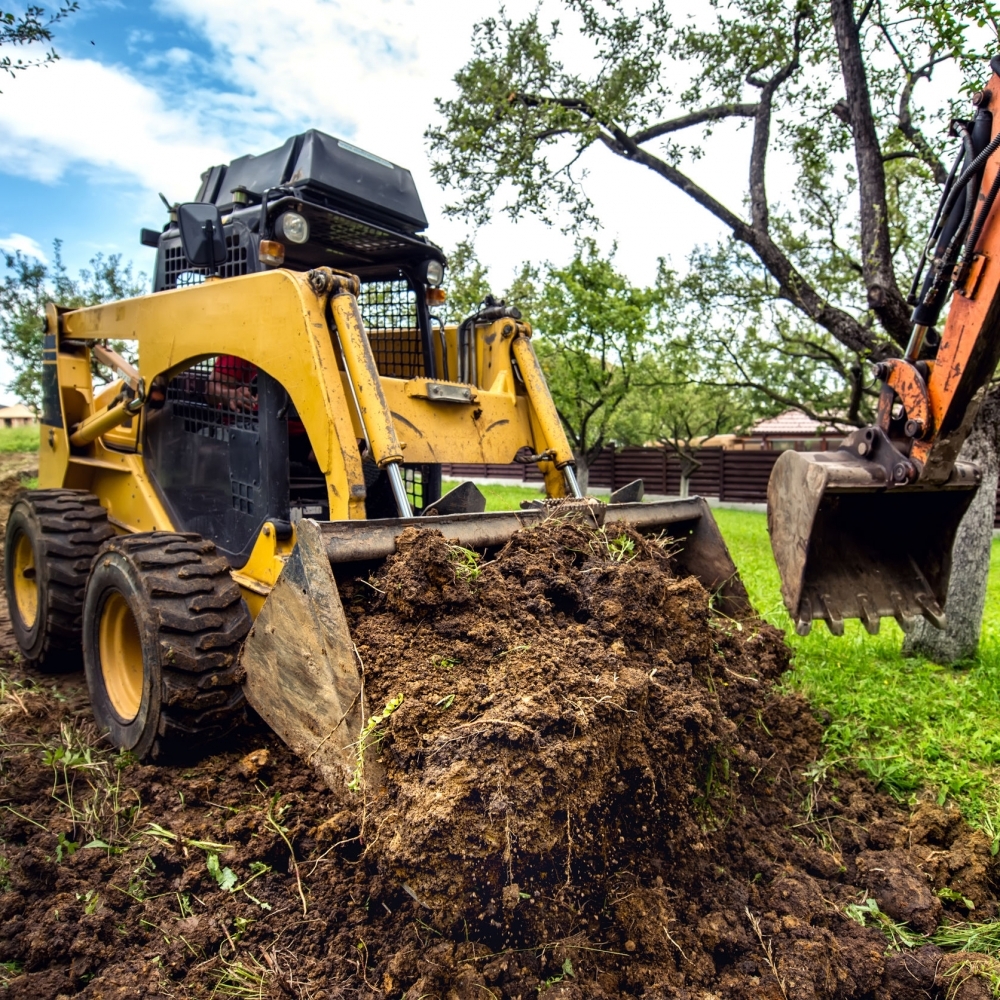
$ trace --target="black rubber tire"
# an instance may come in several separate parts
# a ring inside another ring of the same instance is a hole
[[[23,658],[31,666],[50,672],[79,668],[84,594],[92,560],[102,544],[115,534],[97,497],[87,492],[64,489],[25,491],[16,496],[8,518],[5,538],[4,581],[13,633]],[[33,550],[38,606],[36,617],[30,628],[22,619],[14,594],[14,553],[20,535],[27,538]]]
[[[251,626],[250,615],[226,560],[211,542],[191,533],[155,532],[118,537],[105,544],[94,559],[87,587],[83,618],[83,649],[86,674],[94,717],[117,747],[130,750],[142,760],[159,760],[191,755],[192,750],[226,735],[246,720],[246,704],[242,689],[241,646]],[[137,626],[142,654],[142,692],[137,714],[131,719],[123,718],[113,706],[102,670],[99,630],[107,601],[116,593],[124,598]]]

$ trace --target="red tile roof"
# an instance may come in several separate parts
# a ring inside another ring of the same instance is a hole
[[[794,437],[817,436],[823,433],[842,434],[846,432],[844,428],[831,421],[818,421],[796,410],[789,410],[777,416],[760,421],[749,430],[749,436],[779,437],[784,436]]]

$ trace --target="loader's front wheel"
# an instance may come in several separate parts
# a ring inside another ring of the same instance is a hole
[[[4,581],[13,632],[21,654],[30,665],[47,671],[78,667],[80,662],[81,619],[85,588],[92,559],[103,542],[115,534],[96,496],[86,492],[64,489],[49,489],[24,492],[14,500],[8,519],[5,538]]]
[[[116,745],[142,758],[157,760],[190,752],[199,745],[226,735],[246,718],[239,653],[252,621],[224,557],[217,552],[213,543],[193,534],[155,532],[115,538],[103,546],[94,561],[87,587],[83,617],[83,648],[86,673],[94,717]]]

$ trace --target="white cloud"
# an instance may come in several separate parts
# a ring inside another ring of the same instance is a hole
[[[207,165],[227,155],[215,137],[203,131],[183,109],[168,106],[159,95],[119,67],[107,66],[95,61],[64,58],[47,69],[23,74],[7,85],[4,102],[0,103],[0,139],[6,151],[5,169],[42,181],[55,181],[71,166],[83,164],[96,169],[95,180],[104,170],[108,181],[136,178],[153,190],[171,189],[183,182],[185,190]]]
[[[413,170],[431,225],[428,236],[449,248],[465,235],[465,226],[441,213],[450,196],[431,180],[424,130],[436,117],[433,98],[453,94],[452,74],[468,59],[473,23],[496,10],[494,0],[419,0],[299,0],[291,17],[287,0],[158,0],[157,11],[181,20],[212,46],[208,60],[185,50],[137,53],[136,69],[65,57],[49,69],[21,75],[7,85],[0,107],[0,143],[5,151],[3,170],[47,182],[57,181],[70,167],[86,166],[92,183],[138,183],[150,192],[164,191],[173,200],[193,196],[203,169],[242,154],[270,149],[309,126],[340,135]],[[707,213],[651,173],[595,148],[582,158],[587,188],[606,224],[601,243],[619,242],[619,263],[638,280],[652,280],[657,256],[670,254],[678,265],[695,243],[714,239],[721,229]],[[498,285],[508,279],[521,260],[565,259],[571,251],[568,238],[534,220],[513,223],[501,217],[475,234],[478,253],[492,267]],[[739,210],[745,183],[747,132],[734,139],[723,129],[709,143],[696,173],[722,201]],[[562,42],[571,62],[588,58],[579,36],[568,30]],[[510,0],[508,10],[515,17],[534,8],[534,0]],[[162,66],[159,72],[139,75],[152,59]]]
[[[19,251],[25,255],[36,259],[43,263],[48,264],[48,258],[39,243],[29,236],[16,232],[11,234],[6,238],[0,238],[0,251],[13,254]]]

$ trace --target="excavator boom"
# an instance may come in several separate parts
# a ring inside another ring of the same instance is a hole
[[[882,385],[875,425],[854,431],[835,453],[784,453],[774,465],[768,489],[768,528],[782,583],[782,596],[799,634],[807,634],[814,620],[824,619],[834,634],[843,634],[845,619],[859,618],[870,632],[877,632],[881,617],[894,617],[905,630],[920,616],[943,629],[952,550],[958,527],[982,480],[978,468],[956,460],[978,409],[980,392],[1000,362],[1000,228],[996,200],[1000,187],[1000,114],[1000,59],[992,59],[993,76],[986,88],[975,96],[975,120],[952,124],[964,144],[941,198],[928,247],[911,289],[913,331],[904,356],[877,363],[875,373]],[[946,304],[950,307],[940,336],[934,327]]]

